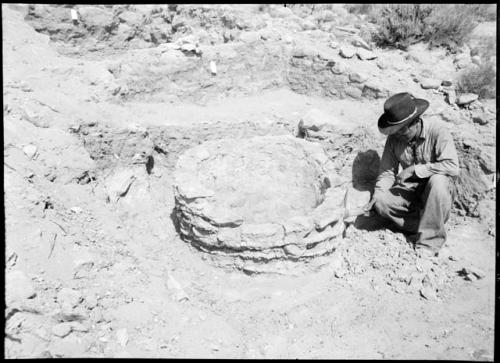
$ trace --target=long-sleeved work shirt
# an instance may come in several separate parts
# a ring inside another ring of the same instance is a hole
[[[391,188],[394,184],[399,165],[404,169],[412,165],[415,165],[415,175],[419,178],[427,178],[434,174],[441,174],[456,177],[459,173],[459,166],[457,153],[452,136],[447,128],[445,123],[437,120],[422,120],[422,129],[420,134],[415,141],[409,143],[398,138],[393,135],[389,135],[386,141],[382,157],[378,176],[375,188],[375,194],[386,191]]]

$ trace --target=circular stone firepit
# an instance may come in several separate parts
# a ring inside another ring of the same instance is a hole
[[[289,136],[267,136],[245,139],[224,139],[206,142],[185,152],[178,160],[174,181],[175,213],[181,237],[202,250],[211,253],[220,264],[254,272],[285,272],[290,268],[295,269],[298,261],[308,263],[312,258],[331,253],[335,248],[344,229],[343,222],[327,226],[322,230],[316,229],[317,221],[329,214],[337,212],[342,202],[343,190],[330,187],[332,166],[321,145]]]

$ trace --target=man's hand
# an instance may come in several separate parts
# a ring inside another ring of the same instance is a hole
[[[406,180],[413,176],[414,176],[415,169],[413,165],[411,165],[399,173],[396,177],[396,185],[400,185]]]
[[[366,212],[368,212],[373,209],[375,203],[375,199],[373,197],[366,205],[361,208]]]

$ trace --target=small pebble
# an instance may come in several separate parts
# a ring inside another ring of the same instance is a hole
[[[27,157],[31,159],[36,155],[37,151],[37,147],[34,145],[30,145],[32,144],[25,146],[23,149],[23,151]]]

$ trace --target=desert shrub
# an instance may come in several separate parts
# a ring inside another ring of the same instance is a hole
[[[489,37],[491,38],[481,39],[477,41],[471,49],[471,56],[478,55],[482,61],[492,61],[492,57],[496,57],[496,47],[497,49],[496,37]]]
[[[349,13],[358,14],[364,14],[369,15],[373,9],[374,5],[372,4],[349,4],[347,7],[347,9]]]
[[[465,93],[473,93],[477,94],[482,98],[496,98],[496,69],[495,65],[492,61],[488,61],[476,67],[472,67],[461,74],[457,85],[460,92]]]
[[[431,5],[411,4],[388,4],[378,9],[377,16],[377,29],[373,36],[374,41],[381,46],[394,46],[398,48],[406,49],[410,45],[424,39],[425,33],[425,18],[427,18],[432,10]]]
[[[373,40],[380,46],[393,46],[398,48],[405,49],[410,45],[420,41],[426,41],[432,46],[443,46],[449,49],[453,50],[462,45],[478,22],[491,14],[490,5],[486,4],[389,4],[372,9],[372,12],[376,10],[374,17],[377,23],[377,29],[372,36]]]
[[[259,12],[269,12],[270,6],[270,4],[259,4],[257,8]]]
[[[425,38],[429,41],[431,46],[444,46],[452,50],[457,49],[467,38],[477,24],[479,17],[478,10],[481,9],[480,5],[458,4],[439,4],[434,5],[430,14],[425,20],[426,24],[425,32],[426,34]]]
[[[474,5],[470,5],[476,7],[475,12],[478,17],[481,21],[489,21],[487,22],[497,21],[497,5],[495,4],[476,4]]]

